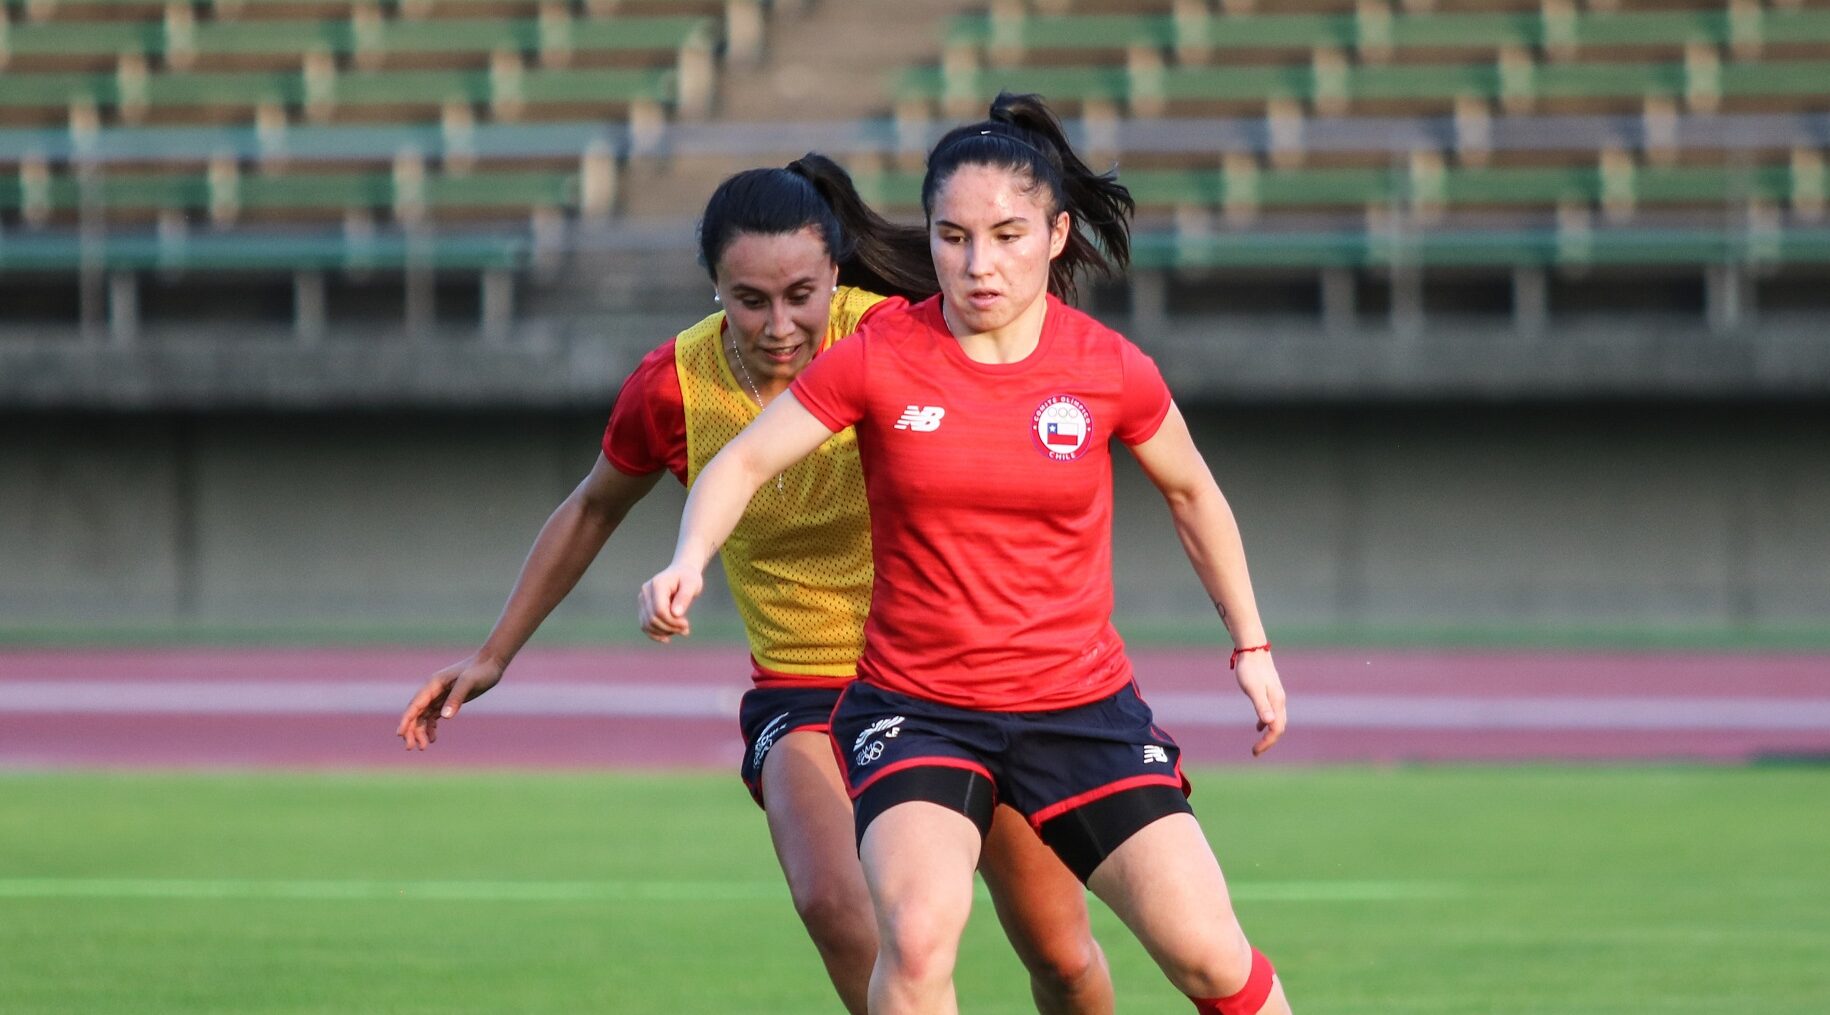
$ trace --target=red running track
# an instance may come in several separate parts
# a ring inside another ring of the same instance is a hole
[[[458,657],[450,650],[400,649],[0,650],[0,768],[373,768],[409,771],[450,768],[708,768],[734,771],[740,751],[734,713],[748,670],[740,647],[629,646],[597,649],[530,649],[495,691],[467,707],[425,754],[406,754],[392,735],[398,711],[427,674]],[[1266,763],[1680,759],[1728,762],[1764,755],[1829,756],[1830,662],[1827,655],[1769,654],[1286,650],[1277,659],[1291,696],[1292,728]],[[1193,763],[1248,762],[1252,723],[1219,651],[1140,650],[1133,653],[1141,687]],[[651,690],[655,708],[600,701],[578,714],[536,704],[634,686]],[[107,703],[124,689],[171,696],[156,709]],[[1515,705],[1534,705],[1536,718],[1521,726],[1510,719]],[[220,703],[261,700],[243,713]],[[1741,720],[1710,718],[1716,706]]]

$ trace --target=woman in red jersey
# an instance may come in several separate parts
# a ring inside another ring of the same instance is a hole
[[[1280,982],[1237,923],[1220,869],[1188,805],[1176,747],[1137,695],[1123,645],[1111,624],[1111,439],[1125,443],[1166,499],[1188,556],[1237,645],[1231,659],[1261,731],[1253,753],[1270,749],[1286,726],[1284,695],[1255,605],[1238,528],[1153,362],[1128,341],[1060,300],[1078,270],[1126,263],[1132,200],[1115,179],[1086,169],[1039,98],[1001,95],[987,121],[948,133],[930,154],[923,195],[940,296],[875,315],[855,337],[815,363],[707,468],[689,497],[673,564],[643,587],[644,627],[657,638],[682,631],[706,562],[760,483],[845,426],[857,429],[870,502],[876,582],[858,678],[833,714],[831,733],[856,804],[861,857],[882,932],[870,1010],[895,1013],[955,1011],[951,974],[971,900],[970,879],[996,803],[1009,803],[1132,930],[1198,1011],[1231,1015],[1289,1011]]]
[[[877,291],[923,297],[937,290],[922,228],[893,226],[863,205],[842,168],[811,154],[788,167],[741,172],[720,186],[708,204],[700,228],[701,256],[724,308],[650,353],[626,382],[613,410],[597,464],[543,527],[500,618],[478,653],[431,676],[408,706],[396,730],[410,748],[425,748],[465,702],[493,687],[548,613],[568,594],[630,508],[668,471],[690,486],[718,450],[786,390],[793,378],[871,315],[906,305]],[[742,776],[764,811],[792,898],[846,1008],[862,1014],[877,948],[877,928],[854,842],[854,815],[826,731],[831,710],[855,674],[872,580],[865,492],[853,433],[829,434],[808,460],[776,472],[743,514],[722,556],[750,641],[754,686],[742,701],[740,721],[745,740]],[[1008,934],[1030,970],[1037,1007],[1043,1012],[1110,1013],[1113,999],[1104,958],[1090,933],[1083,889],[1018,816],[1004,807],[984,853],[983,871]]]

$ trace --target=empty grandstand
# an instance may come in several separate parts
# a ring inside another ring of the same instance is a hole
[[[1827,487],[1805,452],[1830,390],[1830,5],[1816,0],[927,0],[894,4],[750,0],[6,0],[0,11],[0,410],[47,435],[50,457],[89,454],[96,420],[133,419],[163,434],[152,454],[199,486],[187,493],[147,495],[165,530],[157,579],[109,606],[106,577],[76,580],[46,612],[200,617],[283,608],[287,596],[197,545],[214,481],[195,473],[231,431],[293,451],[326,413],[357,409],[411,417],[402,430],[429,439],[441,420],[504,410],[541,433],[590,428],[639,354],[712,306],[692,253],[693,214],[722,174],[822,149],[850,166],[868,197],[895,215],[917,219],[921,158],[931,140],[1003,89],[1041,92],[1068,115],[1076,143],[1117,167],[1141,207],[1134,271],[1088,294],[1089,306],[1156,354],[1181,398],[1208,406],[1253,404],[1308,435],[1293,453],[1314,471],[1296,486],[1333,498],[1378,452],[1329,444],[1329,427],[1429,418],[1406,455],[1461,427],[1459,406],[1505,404],[1526,415],[1484,417],[1533,462],[1653,406],[1706,406],[1801,489],[1708,487],[1734,504],[1692,535],[1726,557],[1641,595],[1661,565],[1553,567],[1472,595],[1432,591],[1428,574],[1393,579],[1423,612],[1565,616],[1561,595],[1662,622],[1695,607],[1718,619],[1810,616],[1824,583],[1784,562],[1830,543],[1821,526],[1783,522]],[[1289,547],[1289,603],[1320,623],[1383,615],[1381,565],[1405,541],[1358,523],[1320,518],[1336,563],[1307,572]],[[496,576],[465,569],[476,590],[443,598],[396,574],[358,608],[415,613],[481,609]],[[1692,491],[1675,465],[1627,496],[1655,518]],[[22,479],[37,451],[10,450],[11,487],[67,490],[70,479]],[[1654,453],[1693,462],[1713,440],[1705,427]],[[1457,575],[1486,566],[1472,545],[1444,565]],[[1594,448],[1576,471],[1608,478],[1607,448]],[[344,609],[326,577],[309,610]],[[96,523],[120,546],[132,544],[117,518]],[[0,591],[0,603],[31,605],[24,585]],[[515,553],[526,519],[500,522]],[[361,443],[347,417],[328,429]],[[1534,482],[1521,466],[1500,490]]]

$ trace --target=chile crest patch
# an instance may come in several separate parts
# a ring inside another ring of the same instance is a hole
[[[1093,422],[1090,411],[1084,403],[1068,394],[1050,396],[1037,407],[1032,417],[1032,432],[1040,449],[1051,460],[1065,462],[1077,460],[1083,456],[1091,445]]]

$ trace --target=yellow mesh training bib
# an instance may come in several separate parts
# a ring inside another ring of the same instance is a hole
[[[756,662],[766,670],[789,675],[844,678],[854,676],[873,579],[867,503],[855,432],[847,427],[782,474],[780,487],[773,478],[759,489],[720,554]],[[761,411],[732,374],[723,350],[725,314],[718,312],[677,337],[676,366],[683,396],[688,458],[687,483],[689,489],[705,465]],[[822,350],[854,331],[862,314],[884,297],[852,287],[840,287],[834,295]]]

